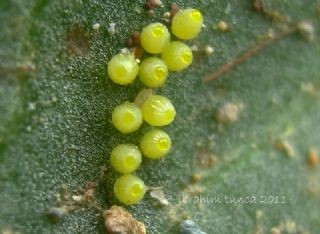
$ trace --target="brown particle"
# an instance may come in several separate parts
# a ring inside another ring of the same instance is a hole
[[[225,124],[230,124],[238,120],[240,113],[243,108],[243,104],[227,103],[226,104],[219,108],[217,111],[215,116],[217,121],[220,123]]]
[[[138,46],[131,48],[131,53],[132,51],[136,59],[142,60],[141,59],[143,58],[144,52],[143,48],[141,46]]]
[[[104,216],[106,232],[112,234],[118,233],[129,234],[146,234],[146,229],[144,224],[143,223],[136,220],[134,218],[129,212],[122,207],[118,206],[113,206],[109,209],[104,211],[103,218]]]
[[[293,147],[288,141],[284,140],[277,140],[274,146],[275,146],[276,149],[285,153],[289,158],[293,158],[295,154],[295,151]]]
[[[91,189],[95,189],[95,187],[94,183],[90,181],[86,181],[84,185],[83,186],[84,189],[87,190]]]
[[[107,178],[109,172],[107,167],[105,166],[101,166],[100,169],[100,179],[102,179],[103,180]]]
[[[320,89],[320,86],[317,85],[311,82],[305,82],[307,83],[302,83],[301,86],[300,85],[302,91],[310,95],[314,96],[318,94]]]
[[[201,179],[201,175],[196,173],[191,176],[191,181],[194,183],[196,183],[200,181]]]
[[[151,18],[151,16],[152,18],[154,14],[154,10],[148,10],[147,12],[147,16]]]
[[[261,0],[254,0],[252,6],[254,10],[259,12],[263,10],[263,5]]]
[[[153,3],[155,1],[151,0],[147,0],[147,2],[145,4],[146,9],[149,11],[149,10],[153,10],[155,7]]]
[[[209,168],[215,165],[217,161],[217,157],[213,154],[208,151],[209,150],[204,149],[200,149],[198,153],[197,154],[196,163],[198,167],[203,168]]]
[[[270,234],[281,234],[281,230],[277,227],[273,227],[272,229],[271,227]]]
[[[147,0],[145,4],[145,6],[148,11],[153,10],[153,9],[162,5],[162,2],[159,0]]]
[[[226,32],[230,31],[229,25],[224,21],[220,21],[216,26],[217,29],[222,32]]]
[[[82,55],[88,52],[89,49],[90,35],[88,31],[86,31],[84,27],[78,23],[74,23],[69,29],[66,36],[65,41],[65,51],[70,55]]]
[[[299,23],[298,23],[297,27],[300,34],[303,38],[309,42],[313,42],[315,39],[315,30],[313,25],[312,22],[303,21]]]
[[[140,32],[136,31],[134,31],[130,36],[127,42],[127,44],[129,48],[133,47],[141,45],[140,44]]]
[[[134,103],[140,107],[141,107],[144,102],[145,102],[148,97],[154,94],[154,90],[152,89],[142,89],[137,95],[135,99],[134,98]]]
[[[171,19],[175,16],[178,11],[179,13],[180,8],[179,7],[176,3],[172,3],[171,5],[170,16]]]
[[[311,167],[316,168],[318,166],[319,162],[319,158],[318,151],[315,149],[311,149],[308,155],[308,161]]]

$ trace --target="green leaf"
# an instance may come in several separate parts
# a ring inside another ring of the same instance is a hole
[[[313,169],[308,163],[308,153],[313,148],[319,151],[320,133],[319,73],[320,69],[319,18],[319,4],[316,0],[300,1],[282,1],[268,0],[262,1],[267,10],[275,10],[290,17],[292,22],[311,21],[315,28],[315,42],[309,43],[296,32],[270,45],[251,58],[218,79],[207,83],[202,82],[203,77],[247,51],[270,29],[281,32],[283,23],[271,20],[251,8],[252,1],[198,1],[176,1],[181,8],[194,7],[203,11],[206,26],[200,36],[188,45],[199,45],[193,65],[183,72],[171,73],[166,86],[155,91],[171,99],[177,109],[177,116],[173,124],[164,128],[172,136],[173,146],[172,152],[164,159],[159,161],[145,160],[136,174],[143,179],[148,186],[156,187],[160,186],[171,204],[162,208],[157,205],[157,201],[148,194],[140,204],[126,207],[137,219],[146,225],[148,233],[179,233],[179,226],[182,220],[187,218],[196,222],[206,233],[269,233],[271,228],[279,226],[284,233],[316,233],[320,228],[320,187],[319,166]],[[57,206],[57,195],[61,186],[65,183],[73,194],[89,180],[96,185],[95,202],[104,209],[118,203],[113,195],[113,184],[116,176],[109,164],[109,153],[117,144],[127,142],[136,144],[143,133],[151,127],[146,124],[135,134],[124,135],[115,130],[110,121],[111,113],[115,106],[125,101],[132,101],[143,87],[140,81],[126,87],[117,85],[107,78],[106,65],[109,59],[125,46],[125,42],[133,31],[139,31],[148,23],[158,21],[169,8],[171,2],[163,0],[163,7],[156,8],[154,17],[147,17],[144,7],[144,1],[81,1],[14,0],[0,2],[0,111],[0,230],[24,233],[104,233],[103,219],[94,208],[83,207],[67,214],[60,222],[53,224],[47,220],[46,213],[49,208]],[[228,103],[234,103],[240,112],[235,122],[228,124],[219,123],[215,118],[217,111]],[[222,32],[212,27],[222,20],[230,26],[230,32]],[[201,52],[206,45],[212,46],[216,51],[209,56]],[[108,34],[109,23],[116,23],[116,32],[113,37]],[[251,198],[249,203],[242,202],[230,203],[230,199]],[[190,179],[195,174],[202,175],[199,182],[191,184]],[[101,24],[97,31],[92,28],[95,23]],[[180,199],[187,196],[191,199],[187,202]],[[199,200],[200,196],[215,202]]]

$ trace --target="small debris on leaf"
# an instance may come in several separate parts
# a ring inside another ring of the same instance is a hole
[[[224,11],[225,14],[227,15],[231,13],[231,5],[229,1]]]
[[[59,221],[68,213],[68,209],[67,206],[63,206],[59,207],[53,207],[49,208],[49,209],[46,214],[49,219],[54,222],[58,222]]]
[[[277,142],[276,140],[275,147],[276,149],[285,153],[289,158],[293,158],[295,154],[295,151],[293,147],[288,141],[284,140],[278,140]]]
[[[104,216],[106,232],[109,233],[115,233],[140,234],[146,234],[146,229],[144,224],[143,223],[136,220],[134,218],[127,210],[122,207],[118,206],[113,206],[109,209],[104,211],[103,218]]]
[[[170,12],[165,12],[163,15],[164,18],[170,18]]]
[[[178,5],[176,3],[172,3],[171,5],[170,16],[171,20],[176,14],[177,13],[178,13],[180,9]]]
[[[184,220],[180,225],[180,233],[183,234],[207,234],[200,229],[200,228],[194,221],[190,220]]]
[[[196,173],[191,176],[191,181],[194,183],[196,183],[200,181],[202,177],[200,176],[202,175]]]
[[[149,10],[154,10],[154,8],[162,6],[162,4],[161,0],[147,0],[145,4],[146,9]]]
[[[315,39],[315,32],[313,24],[310,22],[303,21],[303,22],[298,23],[297,27],[299,32],[301,36],[309,42],[313,42]]]
[[[150,196],[154,198],[159,201],[162,206],[167,206],[169,203],[169,201],[167,200],[163,191],[161,188],[154,188],[156,189],[151,189],[150,194]]]
[[[305,82],[307,83],[302,83],[301,86],[300,85],[302,91],[308,94],[312,95],[316,95],[319,91],[319,87],[317,87],[314,83],[310,82]]]
[[[208,56],[212,54],[214,52],[214,48],[209,45],[208,44],[205,48],[205,52]]]
[[[131,48],[136,46],[140,46],[140,32],[136,31],[134,31],[130,36],[127,42],[128,47]]]
[[[110,23],[109,25],[108,32],[110,36],[113,36],[116,32],[115,28],[116,24],[117,23]]]
[[[230,103],[226,103],[226,104],[219,108],[217,112],[216,113],[216,119],[219,123],[226,124],[230,124],[238,120],[241,110],[242,112],[243,106],[242,104]]]
[[[153,89],[142,89],[137,95],[135,99],[134,98],[134,103],[139,106],[143,106],[142,105],[146,100],[149,96],[153,95],[154,93]]]
[[[255,11],[259,12],[263,11],[263,5],[261,0],[254,0],[252,6]]]
[[[272,229],[271,227],[270,234],[281,234],[281,230],[277,227],[273,227]]]
[[[100,26],[100,24],[98,23],[94,23],[96,24],[93,24],[92,28],[95,30],[99,30]]]
[[[140,44],[140,32],[136,31],[134,31],[130,36],[128,40],[127,39],[127,44],[129,48],[130,48],[132,53],[134,53],[136,59],[140,59],[141,60],[143,56],[144,52],[144,51]]]
[[[217,157],[213,154],[207,150],[203,148],[200,148],[196,156],[196,165],[200,168],[209,168],[213,166],[217,163]]]
[[[308,161],[311,167],[316,168],[318,166],[319,162],[319,158],[318,151],[315,149],[311,149],[308,155]]]
[[[194,44],[190,46],[190,49],[195,52],[199,51],[199,49],[198,45]]]
[[[226,32],[230,30],[229,26],[225,21],[221,21],[214,27],[217,29],[222,32]]]

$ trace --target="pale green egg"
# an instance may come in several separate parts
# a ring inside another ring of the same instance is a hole
[[[186,68],[191,65],[193,59],[193,55],[191,50],[189,46],[182,42],[176,41],[174,41],[165,47],[161,55],[161,56],[163,60],[167,65],[168,69],[172,71],[180,71]]]
[[[116,83],[121,85],[125,85],[129,84],[133,82],[137,76],[139,71],[139,67],[134,55],[125,53],[121,53],[112,57],[108,64],[108,74],[111,79],[112,80]]]
[[[142,115],[144,120],[149,124],[153,126],[164,126],[169,124],[174,120],[176,113],[174,106],[172,104],[168,98],[158,95],[150,95],[142,105],[141,108]]]
[[[174,17],[173,16],[171,29],[174,35],[181,39],[186,40],[195,38],[200,32],[202,27],[203,21],[203,17],[200,11],[195,9],[186,9],[181,11],[179,11]]]
[[[119,201],[127,205],[130,205],[138,203],[144,196],[146,191],[146,187],[143,181],[139,178],[138,177],[131,174],[125,174],[117,179],[114,185],[114,191],[115,195]]]
[[[136,104],[128,102],[119,105],[113,110],[112,115],[112,122],[116,129],[125,134],[130,133],[135,131],[140,127],[143,122],[142,114],[140,109]]]
[[[170,136],[165,132],[159,129],[153,129],[145,133],[140,142],[140,148],[144,156],[154,159],[158,159],[163,157],[170,151],[172,143],[171,142]]]
[[[141,63],[139,69],[139,77],[141,82],[148,87],[152,88],[161,87],[165,82],[167,78],[168,74],[168,70],[167,66],[163,60],[159,58],[155,57],[151,57],[144,59]]]
[[[141,163],[142,156],[137,146],[132,144],[121,144],[117,146],[112,150],[110,158],[111,164],[115,170],[121,173],[128,174],[126,173],[131,173],[138,169]]]
[[[152,23],[143,28],[140,38],[142,47],[148,52],[152,54],[156,54],[161,53],[163,49],[170,41],[170,34],[166,26],[160,23]]]

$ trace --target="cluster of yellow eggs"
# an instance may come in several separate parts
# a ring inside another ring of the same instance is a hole
[[[179,41],[170,41],[171,36],[167,27],[160,23],[152,23],[143,28],[141,35],[141,44],[144,50],[153,55],[146,58],[139,64],[132,53],[121,53],[112,57],[108,64],[108,76],[116,83],[122,85],[127,85],[131,83],[139,76],[140,81],[146,86],[150,88],[155,88],[163,86],[167,79],[168,75],[168,71],[180,71],[186,68],[192,63],[193,57],[192,52],[189,46],[183,42]],[[170,151],[172,143],[169,135],[165,132],[157,128],[153,128],[142,136],[139,147],[133,144],[121,144],[117,146],[112,150],[110,158],[112,167],[118,172],[124,174],[116,180],[114,187],[114,192],[119,201],[128,205],[137,203],[142,199],[146,191],[146,187],[143,181],[139,178],[131,174],[139,168],[142,160],[142,155],[152,159],[159,159],[165,156]],[[145,99],[141,107],[132,102],[126,102],[117,106],[112,113],[112,122],[116,129],[125,134],[131,133],[139,129],[144,121],[154,127],[160,127],[168,125],[173,122],[176,114],[175,108],[169,99],[160,95],[151,95]],[[178,12],[172,19],[171,28],[172,33],[178,38],[184,40],[193,39],[200,33],[203,21],[202,13],[195,9],[186,9]]]

